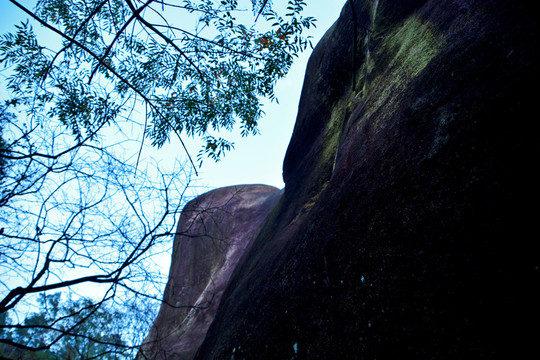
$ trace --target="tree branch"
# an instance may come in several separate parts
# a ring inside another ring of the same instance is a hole
[[[105,63],[101,64],[122,82],[128,86],[153,108],[155,112],[167,122],[180,141],[182,146],[186,153],[190,162],[191,163],[196,174],[198,176],[195,164],[184,142],[174,127],[170,122],[151,101],[148,97],[135,87],[126,79],[108,65]],[[100,61],[100,57],[93,52],[93,51],[83,44],[47,23],[47,22],[40,18],[21,4],[16,0],[8,0],[11,2],[22,10],[45,27],[65,38],[85,51],[97,60]]]
[[[192,67],[196,69],[200,76],[202,81],[206,83],[205,76],[198,66],[186,55],[184,51],[177,46],[174,42],[162,33],[151,24],[138,14],[137,14],[135,9],[131,1],[132,0],[125,0],[128,5],[133,13],[135,14],[137,19],[144,25],[153,31],[157,35],[162,38],[165,42],[173,47]]]
[[[149,0],[139,8],[135,10],[128,20],[125,23],[115,36],[115,37],[107,48],[105,52],[100,59],[98,63],[91,73],[88,82],[89,85],[91,83],[94,76],[100,66],[104,64],[104,61],[112,49],[113,46],[123,32],[132,21],[148,6],[156,0]]]
[[[73,36],[74,39],[77,35],[84,27],[99,11],[109,0],[104,0],[104,1],[97,5],[96,7],[87,17],[81,24],[75,32]],[[60,54],[65,51],[70,47],[72,46],[73,42],[70,41],[70,42],[59,51],[54,56],[46,70],[44,72],[43,79],[42,81],[44,82],[48,74],[54,63]]]

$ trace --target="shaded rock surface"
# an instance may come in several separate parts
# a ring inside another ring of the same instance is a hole
[[[537,14],[529,1],[349,0],[340,17],[317,46],[309,62],[293,136],[284,161],[283,174],[286,185],[282,195],[275,189],[256,197],[260,203],[256,222],[238,212],[216,213],[202,222],[207,228],[222,225],[236,229],[206,237],[206,230],[176,239],[171,273],[165,296],[166,302],[176,306],[209,304],[210,318],[203,310],[174,308],[164,304],[143,351],[162,344],[168,353],[154,358],[181,359],[190,357],[204,337],[194,359],[493,359],[538,358],[537,337],[540,261],[536,224],[539,193],[535,169],[538,163],[539,145],[535,118],[539,78]],[[198,217],[213,213],[226,197],[210,201],[224,189],[206,194],[185,209],[179,229],[190,230]],[[232,264],[226,260],[234,247],[215,240],[241,233],[246,239]],[[222,271],[228,280],[215,289],[213,280]],[[209,293],[222,293],[221,301],[209,301]]]
[[[223,188],[211,191],[198,197],[186,205],[182,212],[173,246],[171,267],[162,305],[150,333],[140,351],[137,358],[158,360],[177,359],[192,359],[203,340],[207,330],[213,319],[222,294],[237,263],[250,244],[262,222],[282,195],[279,189],[264,185],[242,185]]]
[[[516,358],[527,351],[537,357],[538,349],[533,347],[538,316],[539,252],[536,226],[539,185],[532,173],[538,162],[539,142],[535,131],[538,77],[538,17],[530,3],[523,1],[356,0],[347,2],[339,19],[317,46],[309,62],[296,124],[284,164],[285,189],[283,196],[236,267],[196,359],[478,359]]]

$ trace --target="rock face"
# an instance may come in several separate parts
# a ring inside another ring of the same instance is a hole
[[[535,124],[539,74],[537,15],[526,1],[353,0],[346,4],[340,17],[315,50],[308,65],[297,121],[284,164],[285,191],[282,199],[235,270],[213,322],[196,359],[442,359],[513,358],[533,344],[534,338],[527,325],[535,326],[537,317],[540,254],[534,224],[538,211],[529,207],[539,202],[538,185],[533,183],[532,170],[538,163],[539,148]]]
[[[539,191],[531,173],[538,163],[539,143],[534,129],[539,75],[537,16],[530,2],[494,0],[351,0],[313,53],[308,66],[297,120],[282,172],[286,183],[283,195],[236,266],[206,336],[195,357],[199,360],[230,359],[495,359],[516,358],[530,350],[528,357],[538,357],[538,349],[533,347],[538,316],[540,257],[535,225]]]
[[[159,360],[176,359],[192,359],[203,340],[207,330],[214,317],[219,302],[233,270],[241,257],[250,244],[262,222],[280,198],[280,190],[273,187],[262,185],[243,185],[217,189],[198,197],[186,205],[182,213],[174,243],[171,267],[162,305],[150,333],[140,351],[138,358]]]

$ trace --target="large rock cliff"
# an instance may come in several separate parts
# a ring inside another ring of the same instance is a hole
[[[280,198],[281,192],[276,188],[264,185],[241,185],[214,190],[198,197],[186,205],[182,212],[174,241],[171,266],[162,304],[159,313],[147,338],[139,353],[138,358],[159,360],[178,359],[191,359],[204,339],[208,328],[213,319],[221,298],[232,272],[244,252],[248,249],[262,222]]]
[[[531,350],[538,319],[540,260],[535,224],[539,194],[533,171],[539,155],[535,119],[539,73],[537,16],[527,1],[349,0],[340,17],[315,49],[308,65],[296,125],[284,163],[285,191],[235,268],[196,359],[356,359],[415,358],[419,359],[514,358]]]

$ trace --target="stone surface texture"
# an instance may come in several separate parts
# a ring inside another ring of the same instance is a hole
[[[540,254],[537,235],[539,188],[535,169],[538,165],[539,147],[536,115],[538,102],[539,66],[538,15],[530,1],[490,0],[348,0],[339,18],[316,47],[308,64],[297,119],[282,171],[286,187],[234,269],[203,342],[195,356],[196,360],[283,359],[493,359],[538,358],[537,335],[540,274]],[[166,319],[180,326],[183,317]]]
[[[308,65],[295,128],[284,163],[285,190],[282,199],[235,270],[213,322],[196,359],[480,359],[516,358],[527,351],[539,356],[532,329],[538,321],[540,254],[535,236],[539,190],[532,169],[538,165],[539,145],[535,118],[539,78],[538,16],[528,1],[353,0],[346,4],[339,19],[314,50]]]
[[[191,359],[202,342],[215,313],[223,292],[236,265],[250,244],[262,222],[280,198],[280,190],[266,185],[243,185],[223,188],[211,191],[198,197],[186,205],[181,215],[173,247],[171,267],[162,305],[149,335],[139,353],[138,358],[159,360],[178,359],[186,360]]]

